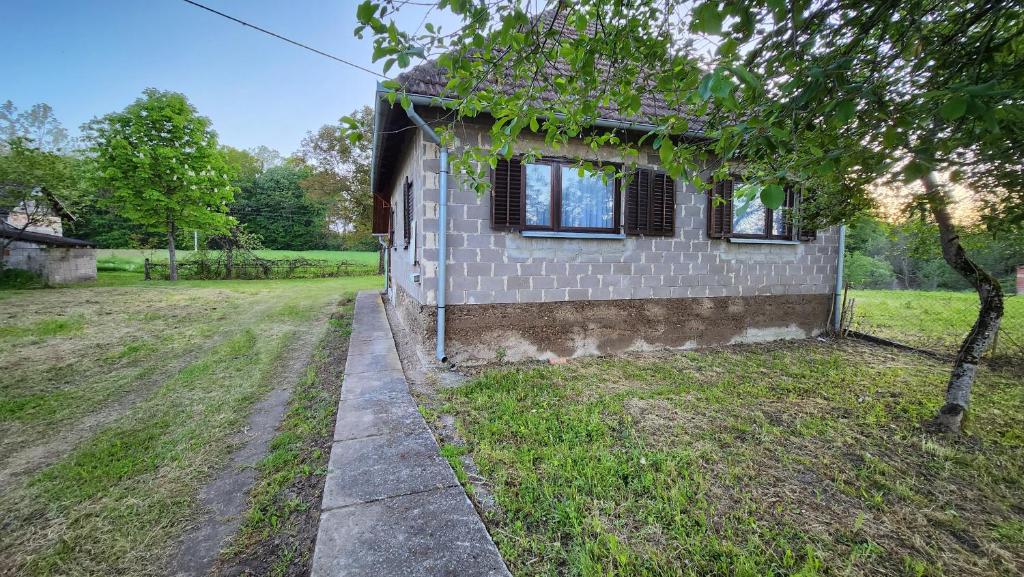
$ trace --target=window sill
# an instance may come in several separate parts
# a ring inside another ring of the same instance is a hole
[[[528,230],[521,232],[521,236],[529,238],[556,238],[579,239],[598,239],[619,240],[627,238],[624,233],[600,233],[578,232],[564,232],[546,231]]]
[[[731,243],[744,244],[764,244],[787,245],[798,245],[802,243],[797,240],[766,239],[751,238],[730,238],[727,240]]]

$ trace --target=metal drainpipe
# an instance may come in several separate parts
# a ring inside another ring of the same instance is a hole
[[[842,312],[841,308],[842,304],[842,287],[844,272],[846,225],[840,225],[839,234],[838,254],[834,295],[833,314],[832,324],[834,333],[838,334],[841,328],[841,320]]]
[[[448,148],[442,146],[440,150],[439,184],[438,249],[437,309],[436,359],[443,363],[447,361],[445,350],[445,332],[446,276],[447,244],[446,240],[447,232],[447,206],[448,190],[447,186],[448,166]]]
[[[439,137],[433,130],[415,111],[412,103],[405,109],[408,116],[421,130],[428,139],[440,147],[439,172],[438,249],[437,299],[436,324],[437,328],[436,341],[436,359],[442,363],[447,361],[445,350],[445,312],[447,279],[446,274],[447,248],[447,214],[448,192],[447,180],[448,172],[448,148],[442,145]]]

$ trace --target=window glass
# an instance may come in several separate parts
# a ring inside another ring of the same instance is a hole
[[[733,219],[733,234],[756,235],[766,235],[766,209],[760,199],[758,194],[751,199],[736,197],[734,202]]]
[[[585,173],[581,176],[578,167],[561,166],[561,227],[566,228],[613,228],[615,194],[613,179],[603,179],[601,173]]]
[[[527,175],[526,182],[526,224],[536,226],[551,226],[551,166],[544,164],[528,164],[526,168]]]
[[[773,229],[771,234],[775,236],[784,236],[786,232],[786,211],[782,208],[772,211],[772,225]]]

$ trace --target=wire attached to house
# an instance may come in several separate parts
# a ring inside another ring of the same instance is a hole
[[[186,3],[230,20],[247,27],[251,28],[312,52],[371,74],[381,78],[389,78],[383,74],[320,50],[245,21],[222,12],[192,0],[182,0]]]

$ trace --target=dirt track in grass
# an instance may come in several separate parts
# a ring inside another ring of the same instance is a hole
[[[0,299],[0,475],[5,487],[0,499],[0,551],[0,575],[163,575],[180,536],[200,517],[199,490],[224,468],[243,441],[249,412],[277,386],[276,368],[288,365],[300,377],[306,368],[286,362],[296,341],[346,295],[378,285],[376,277],[306,281],[161,283],[129,287],[106,287],[7,292]]]

